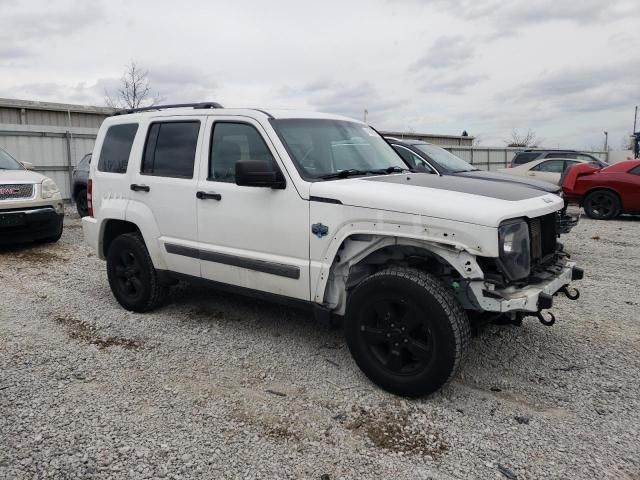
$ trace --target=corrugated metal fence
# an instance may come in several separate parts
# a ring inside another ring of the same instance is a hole
[[[0,128],[0,145],[17,159],[33,163],[38,171],[52,178],[58,185],[63,193],[63,197],[67,199],[71,197],[71,172],[84,155],[91,152],[98,130],[94,128],[31,125],[3,124]],[[515,154],[520,148],[444,146],[447,150],[479,168],[485,170],[494,170],[507,167]],[[607,157],[607,152],[588,152],[606,161]]]

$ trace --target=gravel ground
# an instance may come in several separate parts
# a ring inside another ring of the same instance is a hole
[[[426,479],[475,478],[583,478],[640,479],[640,329],[639,322],[640,218],[598,223],[585,218],[563,242],[588,275],[579,285],[583,295],[577,303],[558,297],[553,310],[559,321],[550,329],[529,318],[522,327],[491,327],[473,340],[468,361],[458,378],[430,398],[408,401],[385,393],[368,382],[351,359],[340,332],[316,325],[308,315],[274,305],[189,286],[174,287],[166,307],[144,315],[124,311],[111,296],[104,266],[83,243],[79,218],[69,210],[62,240],[56,244],[0,250],[0,478],[306,478],[317,479],[360,478]]]

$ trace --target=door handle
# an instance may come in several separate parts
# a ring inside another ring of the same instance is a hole
[[[132,191],[141,191],[148,192],[150,191],[150,187],[148,185],[138,184],[132,184],[131,183],[130,188]]]
[[[203,200],[206,199],[211,199],[215,200],[220,201],[222,197],[220,193],[210,192],[199,191],[196,193],[196,197]]]

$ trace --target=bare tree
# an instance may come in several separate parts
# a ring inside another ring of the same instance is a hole
[[[152,106],[159,104],[163,99],[159,94],[151,89],[147,71],[139,67],[133,59],[127,66],[123,75],[120,81],[120,86],[114,93],[110,93],[105,88],[105,103],[110,107],[116,109],[129,109]]]
[[[522,134],[516,129],[514,129],[511,134],[509,138],[505,140],[507,147],[534,147],[538,146],[539,140],[538,140],[535,132],[530,129],[524,134]]]

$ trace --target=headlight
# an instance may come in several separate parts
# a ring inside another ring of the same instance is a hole
[[[522,220],[514,220],[503,223],[499,228],[500,256],[500,262],[505,272],[510,280],[518,280],[527,277],[530,272],[530,240],[528,224]]]
[[[48,178],[42,181],[41,187],[42,189],[41,195],[43,199],[48,199],[59,193],[59,189],[54,181]]]

